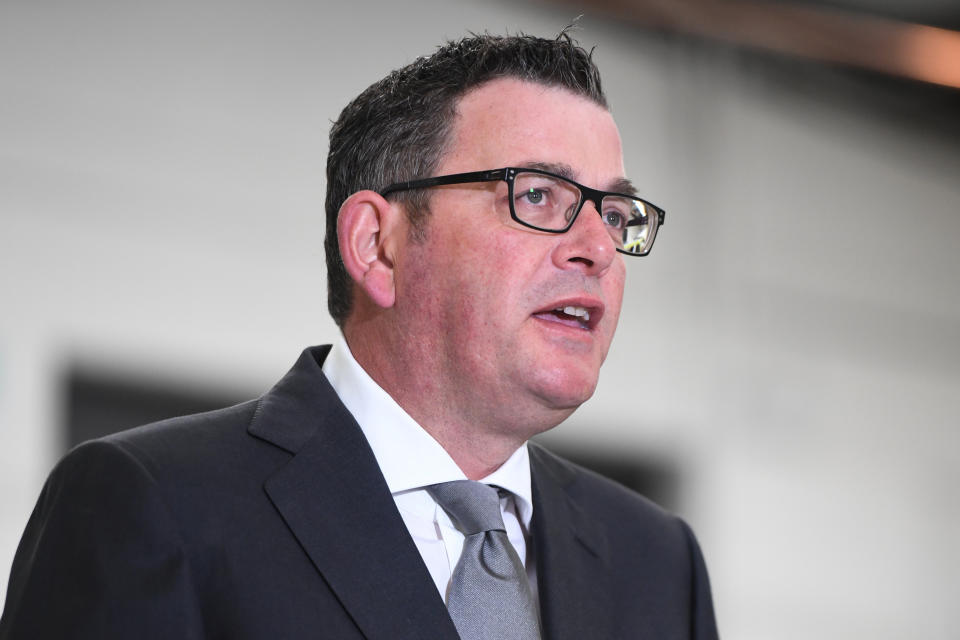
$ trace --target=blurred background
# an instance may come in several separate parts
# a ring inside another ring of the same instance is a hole
[[[329,123],[353,96],[391,70],[468,31],[556,33],[582,13],[576,37],[595,52],[625,145],[625,164],[641,195],[667,208],[667,220],[651,257],[628,261],[627,293],[619,331],[594,399],[544,439],[547,444],[640,488],[692,522],[708,559],[722,634],[736,639],[957,638],[960,592],[960,51],[960,8],[954,0],[838,0],[833,2],[428,0],[327,2],[277,1],[64,2],[7,0],[0,5],[0,585],[1,599],[16,545],[47,473],[69,446],[81,440],[169,415],[219,406],[259,395],[285,372],[305,345],[332,341],[337,329],[326,314],[323,251],[324,170]]]

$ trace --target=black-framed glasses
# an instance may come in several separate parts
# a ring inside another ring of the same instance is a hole
[[[508,167],[499,169],[455,174],[395,183],[379,192],[384,197],[396,192],[429,187],[477,182],[504,181],[508,184],[508,200],[511,218],[525,227],[552,233],[563,233],[570,229],[587,200],[593,203],[615,243],[616,249],[625,254],[643,256],[649,253],[660,226],[664,224],[665,210],[633,195],[596,190],[582,185],[557,174],[537,169]]]

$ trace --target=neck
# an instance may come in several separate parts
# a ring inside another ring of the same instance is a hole
[[[531,437],[556,425],[573,411],[564,412],[562,416],[545,418],[541,411],[524,411],[516,407],[511,410],[488,398],[481,400],[464,391],[464,384],[449,384],[458,376],[432,366],[435,360],[423,341],[410,338],[394,340],[395,336],[373,322],[368,324],[348,323],[344,331],[345,339],[355,360],[382,389],[440,444],[469,479],[478,480],[495,471],[521,446]]]

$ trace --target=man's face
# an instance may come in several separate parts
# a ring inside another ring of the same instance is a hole
[[[495,429],[550,428],[592,395],[618,320],[625,277],[624,264],[592,203],[587,202],[571,229],[560,235],[523,228],[509,217],[506,182],[441,186],[430,190],[430,214],[425,242],[409,242],[400,256],[396,271],[397,317],[406,336],[420,346],[415,369],[434,372],[422,381],[423,391],[452,412]],[[466,94],[460,101],[450,143],[434,175],[502,168],[506,166],[546,168],[593,188],[610,189],[624,176],[619,131],[606,109],[565,90],[512,79],[498,79]],[[589,321],[556,310],[588,311]]]

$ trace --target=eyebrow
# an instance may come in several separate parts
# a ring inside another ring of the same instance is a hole
[[[520,165],[521,167],[546,171],[576,182],[574,177],[575,173],[570,165],[560,163],[528,162]],[[628,178],[622,177],[609,182],[605,190],[610,192],[633,196],[637,196],[637,191],[632,182]]]
[[[530,162],[521,164],[520,167],[546,171],[560,176],[569,180],[574,180],[574,172],[571,166],[566,164],[560,163]]]
[[[638,194],[637,190],[633,184],[632,181],[627,178],[618,178],[608,185],[608,190],[617,193],[636,197]]]

